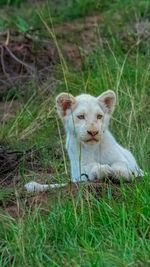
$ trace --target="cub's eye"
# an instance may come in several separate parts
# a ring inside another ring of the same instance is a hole
[[[79,115],[76,117],[82,120],[86,118],[85,117],[82,113],[82,115]]]
[[[97,117],[97,119],[102,119],[103,116],[100,114],[98,114]]]

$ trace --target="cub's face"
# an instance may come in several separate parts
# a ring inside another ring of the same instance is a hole
[[[83,95],[76,97],[77,104],[73,111],[72,112],[72,117],[68,115],[70,123],[68,124],[70,130],[73,126],[74,123],[74,130],[78,140],[79,140],[85,143],[96,143],[100,141],[100,138],[103,131],[104,125],[104,113],[97,100],[97,99],[91,96],[87,95]]]
[[[57,96],[56,100],[57,110],[62,120],[67,133],[68,132],[75,135],[79,142],[86,144],[95,144],[100,142],[103,133],[108,126],[109,120],[114,109],[115,104],[116,100],[115,93],[109,89],[98,97],[94,97],[90,95],[86,94],[78,95],[80,96],[75,97],[70,94],[66,93],[62,93]]]

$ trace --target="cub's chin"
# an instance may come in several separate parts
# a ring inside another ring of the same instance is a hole
[[[94,145],[99,143],[100,141],[100,139],[98,138],[88,138],[83,140],[82,139],[82,143],[89,145]]]

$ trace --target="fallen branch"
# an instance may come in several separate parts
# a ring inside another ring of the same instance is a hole
[[[1,64],[4,75],[5,75],[11,84],[12,86],[13,84],[13,83],[5,69],[4,58],[4,46],[0,45],[1,51],[1,57],[0,55],[1,60]]]
[[[30,74],[33,74],[35,70],[34,69],[34,68],[29,65],[26,63],[25,63],[15,56],[13,52],[7,47],[9,46],[4,45],[5,48],[13,59],[22,65],[26,67],[24,68],[28,69],[26,70],[30,72]]]

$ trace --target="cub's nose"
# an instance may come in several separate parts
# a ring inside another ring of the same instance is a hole
[[[98,133],[98,131],[87,131],[87,133],[93,137],[97,135]]]

